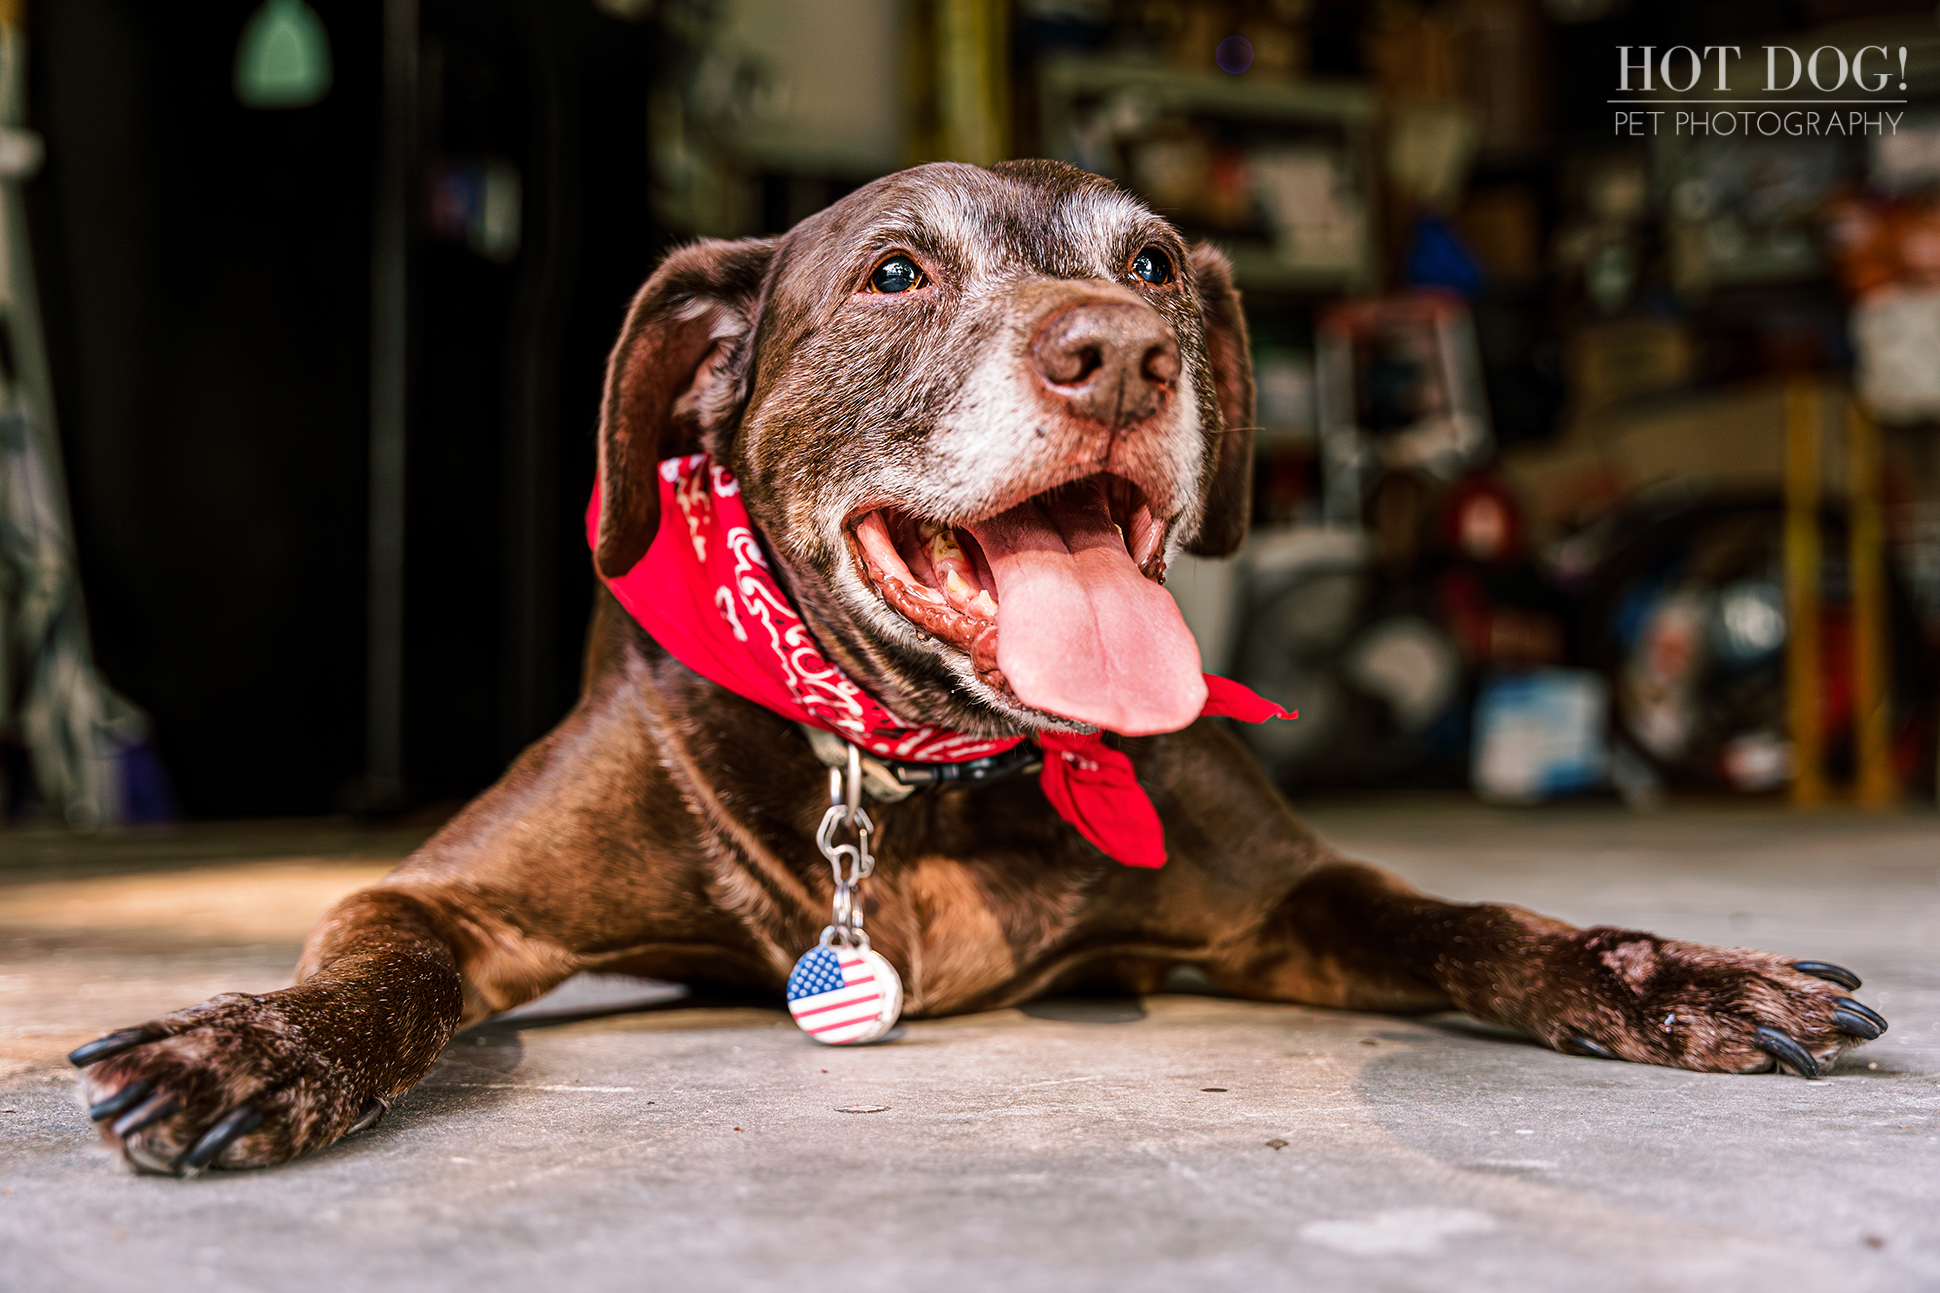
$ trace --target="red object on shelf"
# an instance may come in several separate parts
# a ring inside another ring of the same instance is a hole
[[[1856,299],[1892,285],[1940,286],[1940,202],[1930,199],[1890,199],[1849,192],[1832,199],[1827,205],[1825,224],[1827,245],[1843,288]]]

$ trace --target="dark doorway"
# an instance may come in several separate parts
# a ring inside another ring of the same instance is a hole
[[[255,0],[160,8],[133,0],[64,0],[34,7],[30,122],[47,137],[47,169],[28,188],[62,434],[97,657],[110,682],[154,716],[158,747],[188,813],[203,816],[330,812],[363,764],[371,207],[379,127],[380,5],[310,0],[329,32],[335,85],[315,107],[252,112],[230,92],[235,43]],[[626,302],[660,249],[648,215],[645,130],[650,36],[574,0],[425,0],[421,172],[445,158],[502,157],[522,181],[519,250],[502,264],[434,236],[420,209],[413,230],[405,718],[407,777],[419,798],[469,794],[571,704],[592,581],[576,526],[589,487],[601,364]]]

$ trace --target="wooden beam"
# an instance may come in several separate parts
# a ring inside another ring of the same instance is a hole
[[[1882,459],[1880,430],[1876,423],[1855,398],[1847,407],[1849,571],[1851,594],[1853,719],[1857,800],[1862,807],[1889,808],[1897,797],[1891,746],[1892,691],[1885,572],[1885,541],[1882,508]]]
[[[1786,691],[1796,769],[1790,795],[1795,807],[1813,807],[1826,802],[1821,698],[1820,585],[1820,539],[1822,410],[1820,389],[1814,382],[1797,378],[1786,388],[1786,418],[1784,562],[1788,612]]]

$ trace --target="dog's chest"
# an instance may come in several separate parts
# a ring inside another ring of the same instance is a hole
[[[931,854],[907,864],[883,869],[868,884],[868,925],[875,944],[903,970],[908,1014],[936,1013],[991,995],[1013,980],[1030,950],[1015,943],[1017,912],[1001,909],[975,871],[960,860]]]

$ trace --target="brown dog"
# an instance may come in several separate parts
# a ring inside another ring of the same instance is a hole
[[[1159,871],[1116,865],[1057,816],[1031,778],[942,783],[872,808],[879,830],[869,930],[904,979],[910,1016],[988,1009],[1080,983],[1147,993],[1180,964],[1245,997],[1387,1011],[1463,1010],[1575,1053],[1711,1071],[1786,1069],[1808,1076],[1886,1023],[1842,994],[1859,981],[1840,967],[1608,928],[1577,929],[1514,907],[1448,905],[1335,853],[1306,831],[1231,735],[1198,713],[1198,658],[1167,599],[1148,596],[1169,552],[1231,553],[1243,538],[1250,495],[1252,394],[1244,324],[1226,263],[1102,180],[1056,163],[927,166],[873,183],[775,240],[699,243],[672,254],[637,296],[611,359],[603,412],[597,569],[610,579],[632,570],[657,534],[657,461],[702,447],[733,471],[774,570],[826,656],[897,716],[983,736],[1111,729],[1158,810],[1171,860]],[[778,987],[829,918],[832,882],[814,843],[829,780],[797,725],[690,672],[602,591],[578,706],[491,789],[383,882],[336,905],[312,934],[293,988],[217,998],[79,1048],[82,1095],[106,1136],[139,1168],[173,1172],[279,1164],[369,1124],[425,1074],[456,1030],[536,997],[578,970]]]

